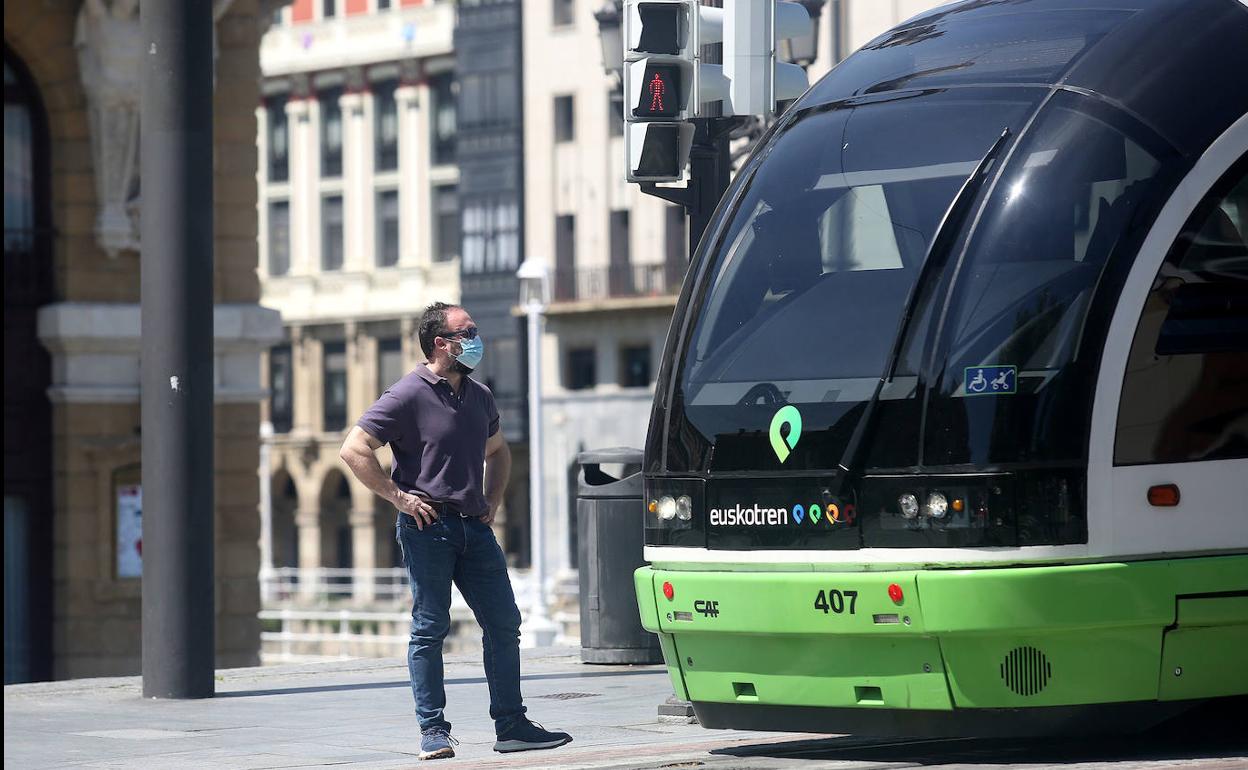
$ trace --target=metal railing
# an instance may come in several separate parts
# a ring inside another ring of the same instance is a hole
[[[299,601],[339,602],[358,598],[370,602],[395,603],[411,600],[406,570],[402,568],[381,568],[371,569],[349,568],[309,568],[283,567],[261,574],[261,596],[264,603]]]
[[[277,568],[261,576],[263,609],[259,612],[262,663],[312,662],[348,658],[382,658],[403,657],[406,653],[410,624],[410,593],[404,568]],[[456,587],[452,586],[451,631],[448,637],[449,648],[477,643],[472,612]],[[522,614],[532,605],[534,587],[528,570],[510,570],[511,583]],[[561,644],[575,643],[579,612],[565,611],[554,614],[562,632],[557,641]]]
[[[592,300],[614,298],[661,296],[677,293],[680,289],[684,266],[674,267],[664,263],[652,264],[630,264],[599,267],[589,267],[555,270],[553,274],[554,300],[562,301]]]

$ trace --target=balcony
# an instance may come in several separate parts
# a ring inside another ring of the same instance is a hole
[[[685,265],[658,264],[632,264],[555,270],[553,274],[553,298],[555,303],[578,303],[620,299],[663,299],[665,304],[673,303],[679,291],[684,273]]]

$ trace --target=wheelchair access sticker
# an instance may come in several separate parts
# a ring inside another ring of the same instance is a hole
[[[1017,372],[1015,366],[984,366],[980,367],[969,367],[964,370],[964,388],[966,396],[987,395],[1012,395],[1017,393]]]

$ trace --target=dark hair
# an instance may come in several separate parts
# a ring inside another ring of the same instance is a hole
[[[418,337],[421,348],[427,360],[431,360],[434,347],[434,338],[444,333],[447,329],[447,318],[449,310],[459,308],[461,306],[440,302],[435,302],[427,307],[423,313],[418,329]]]

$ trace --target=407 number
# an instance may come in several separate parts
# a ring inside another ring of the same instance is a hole
[[[826,591],[820,589],[814,601],[814,608],[821,611],[825,614],[831,613],[838,614],[846,613],[854,615],[858,591],[831,589]]]

